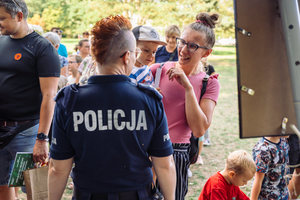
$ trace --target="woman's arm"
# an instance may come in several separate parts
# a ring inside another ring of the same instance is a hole
[[[201,137],[209,127],[211,123],[212,119],[213,112],[216,105],[215,101],[214,101],[210,99],[203,99],[200,101],[200,105],[193,89],[193,87],[189,80],[182,69],[179,67],[172,67],[174,68],[170,68],[167,72],[167,76],[168,75],[170,80],[176,79],[177,82],[182,85],[185,89],[185,109],[187,122],[193,133],[195,137]]]
[[[191,91],[187,91],[186,89],[185,98],[185,106],[186,116],[188,124],[192,131],[194,136],[197,137],[201,137],[209,127],[211,123],[214,109],[216,105],[215,101],[214,101],[210,99],[202,99],[200,102],[200,107],[197,100],[197,99],[193,90]]]

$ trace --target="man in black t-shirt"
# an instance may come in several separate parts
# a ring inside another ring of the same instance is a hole
[[[48,150],[47,137],[53,114],[54,104],[53,98],[56,93],[57,86],[60,69],[60,65],[58,55],[55,49],[47,40],[31,30],[26,21],[28,13],[27,6],[23,0],[0,0],[0,7],[0,87],[0,144],[0,199],[14,199],[14,189],[7,186],[11,168],[13,163],[16,152],[20,152],[31,151],[35,162],[42,162],[48,157]]]

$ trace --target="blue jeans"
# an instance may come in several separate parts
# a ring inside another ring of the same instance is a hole
[[[33,152],[33,148],[36,140],[36,136],[38,131],[39,124],[36,125],[21,132],[16,135],[15,137],[7,146],[0,150],[0,185],[7,185],[9,180],[10,173],[11,173],[16,153],[19,152]]]

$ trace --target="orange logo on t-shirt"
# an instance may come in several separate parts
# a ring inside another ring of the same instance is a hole
[[[21,53],[16,53],[14,57],[14,59],[18,61],[19,60],[21,59],[22,55]]]

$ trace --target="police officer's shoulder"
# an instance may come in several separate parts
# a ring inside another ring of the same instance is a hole
[[[143,91],[145,93],[150,94],[148,95],[153,96],[159,100],[161,100],[163,96],[156,90],[153,86],[140,83],[137,86],[139,90]]]
[[[55,100],[57,105],[63,108],[68,110],[65,111],[69,111],[74,105],[76,101],[78,95],[77,95],[79,91],[79,84],[73,84],[68,86],[67,86],[59,90],[59,91],[54,99]]]

